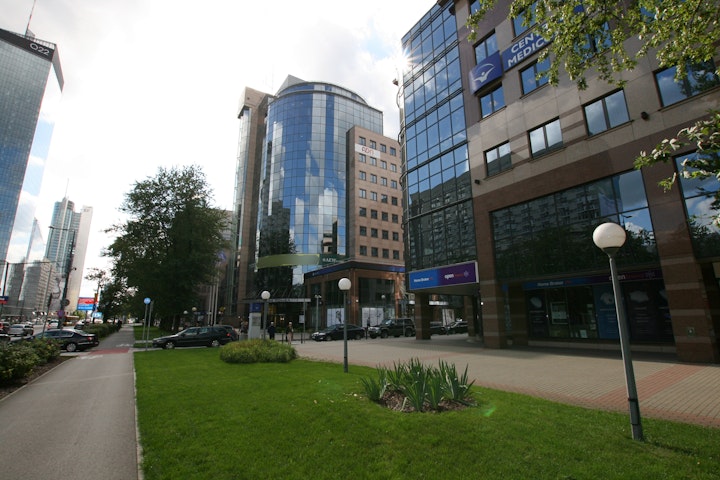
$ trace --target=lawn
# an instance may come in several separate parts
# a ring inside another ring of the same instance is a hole
[[[367,400],[360,378],[376,374],[373,369],[353,365],[350,373],[343,373],[342,365],[298,359],[286,364],[228,364],[220,360],[218,348],[135,352],[138,418],[145,480],[166,479],[412,479],[720,479],[720,430],[643,418],[646,442],[633,441],[627,415],[583,409],[521,395],[475,387],[478,406],[459,411],[436,413],[403,413],[389,410]]]

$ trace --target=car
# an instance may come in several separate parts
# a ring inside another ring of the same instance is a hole
[[[9,330],[12,324],[6,321],[0,321],[0,333],[8,334]]]
[[[468,333],[468,326],[467,321],[459,320],[454,322],[447,327],[448,334],[459,333]]]
[[[61,348],[69,352],[74,352],[78,350],[82,351],[99,345],[99,341],[97,335],[70,328],[63,329],[52,329],[41,332],[33,336],[34,339],[59,340]]]
[[[84,321],[78,321],[74,326],[75,329],[81,330],[88,324]]]
[[[14,324],[9,327],[8,335],[16,337],[22,337],[30,335],[33,335],[34,331],[33,327],[29,327],[25,324]]]
[[[230,325],[215,325],[215,327],[224,329],[230,334],[231,340],[232,341],[237,341],[239,338],[238,334],[234,327]]]
[[[59,328],[59,321],[57,320],[52,320],[47,323],[47,328],[50,329],[55,329]]]
[[[191,327],[175,334],[156,338],[152,340],[152,346],[156,348],[172,349],[176,347],[185,347],[200,346],[215,347],[226,344],[234,340],[231,334],[225,327],[211,326],[203,326],[201,327]]]
[[[398,337],[402,335],[407,337],[414,336],[416,333],[415,326],[413,320],[409,318],[392,318],[383,320],[379,325],[368,327],[368,333],[371,338],[378,338],[376,337],[386,338],[390,336]]]
[[[448,332],[446,326],[442,324],[442,322],[437,321],[434,321],[430,322],[430,331],[431,335],[435,334],[444,335],[448,334]]]
[[[344,339],[344,324],[334,324],[322,330],[312,333],[311,338],[317,341],[339,340]],[[362,327],[352,324],[347,324],[347,338],[352,339],[359,340],[365,337],[365,331]]]

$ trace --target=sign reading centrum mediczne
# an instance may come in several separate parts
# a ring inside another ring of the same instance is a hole
[[[502,52],[503,70],[507,71],[515,67],[525,59],[548,45],[549,42],[535,30],[529,32],[512,45],[511,47]]]
[[[477,283],[478,274],[476,261],[446,266],[426,270],[409,272],[409,286],[410,290],[414,290],[473,283]]]

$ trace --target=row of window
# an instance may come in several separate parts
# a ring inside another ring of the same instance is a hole
[[[689,66],[687,79],[682,83],[674,82],[675,67],[663,70],[654,74],[664,107],[685,99],[699,94],[708,89],[720,85],[720,80],[714,72],[714,65],[711,61],[701,65]],[[593,136],[629,122],[630,118],[624,91],[618,90],[583,106],[588,136]],[[563,146],[560,120],[556,118],[528,132],[529,143],[532,157],[536,158]],[[491,176],[511,168],[509,141],[485,151],[487,175]],[[502,86],[481,97],[481,106],[492,105],[494,101],[486,99],[502,90]]]
[[[380,177],[380,184],[383,186],[390,186],[390,188],[397,189],[398,187],[398,182],[395,180],[390,180],[389,183],[387,177]],[[368,180],[368,174],[364,171],[359,171],[359,179],[364,181]],[[370,174],[369,179],[370,183],[378,184],[378,177],[374,174]]]
[[[363,163],[368,163],[366,154],[358,154],[358,162]],[[388,170],[388,164],[385,160],[380,160],[379,165],[381,169]],[[378,166],[378,159],[374,157],[370,157],[370,165],[374,166]],[[398,172],[397,164],[390,163],[390,171],[394,172]]]
[[[390,259],[390,250],[385,248],[381,249],[377,247],[370,247],[370,256],[376,258],[380,257],[380,252],[382,253],[381,257],[385,259]],[[368,247],[362,244],[359,248],[359,256],[368,256]],[[392,260],[400,260],[400,250],[392,250]]]
[[[368,198],[368,190],[361,188],[359,191],[359,198]],[[388,195],[380,193],[379,196],[379,201],[382,203],[388,203]],[[370,200],[374,201],[378,201],[378,193],[374,191],[370,191]],[[395,206],[399,205],[398,197],[391,197],[391,204]]]
[[[378,233],[382,233],[382,240],[389,240],[392,232],[392,241],[399,241],[400,239],[399,233],[395,231],[391,232],[383,229],[381,232],[376,228],[370,228],[370,238],[380,238]],[[368,230],[366,226],[359,226],[359,235],[367,237],[368,235]]]
[[[388,212],[384,212],[380,212],[380,219],[383,221],[387,221],[391,218],[392,223],[399,224],[399,214],[394,214],[390,215]],[[367,207],[359,207],[359,217],[367,217]],[[378,210],[372,209],[370,211],[370,219],[378,219]]]
[[[367,138],[360,136],[359,141],[360,145],[367,146]],[[376,150],[377,148],[377,142],[371,139],[369,143],[370,148]],[[380,151],[383,153],[387,153],[388,149],[386,145],[381,143],[380,146]],[[391,156],[397,156],[397,152],[395,147],[390,147],[389,152]]]

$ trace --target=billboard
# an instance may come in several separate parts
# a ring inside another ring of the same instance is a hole
[[[77,310],[80,311],[90,311],[94,310],[95,301],[94,297],[78,297]]]

